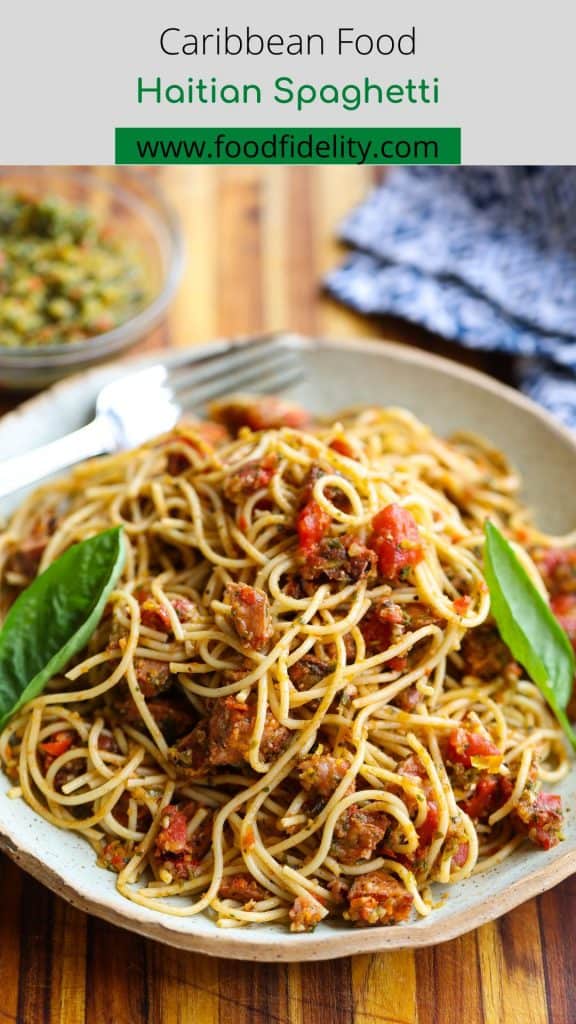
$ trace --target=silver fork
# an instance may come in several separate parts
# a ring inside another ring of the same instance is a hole
[[[207,402],[239,390],[260,394],[276,394],[302,378],[302,367],[297,350],[283,345],[279,339],[267,335],[239,343],[220,343],[213,351],[172,368],[159,364],[126,375],[106,385],[97,396],[94,418],[86,426],[30,452],[0,461],[0,498],[73,464],[98,455],[108,454],[134,447],[159,434],[172,428],[186,410],[200,412]]]

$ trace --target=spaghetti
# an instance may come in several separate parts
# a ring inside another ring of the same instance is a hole
[[[503,860],[527,839],[546,849],[561,839],[561,798],[540,788],[563,777],[570,768],[561,732],[536,687],[526,679],[492,626],[481,558],[484,520],[489,517],[506,533],[540,588],[546,583],[564,618],[573,598],[576,557],[568,539],[548,538],[533,527],[518,500],[519,481],[502,454],[474,436],[461,434],[445,442],[401,408],[352,410],[330,425],[306,423],[304,415],[265,400],[261,405],[231,401],[215,411],[228,427],[241,428],[234,439],[218,424],[186,425],[134,452],[92,461],[36,492],[13,516],[0,541],[3,593],[10,600],[69,545],[116,524],[123,524],[128,552],[123,576],[86,651],[8,724],[0,739],[0,757],[18,795],[53,825],[84,835],[103,864],[116,872],[119,892],[141,905],[182,917],[208,910],[222,927],[281,921],[302,932],[331,914],[359,924],[392,924],[433,908],[431,882],[454,883]]]

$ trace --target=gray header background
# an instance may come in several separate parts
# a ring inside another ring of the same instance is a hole
[[[575,58],[576,5],[567,0],[486,0],[473,4],[467,0],[330,0],[289,0],[284,4],[254,0],[204,0],[31,0],[0,0],[0,164],[105,164],[114,162],[114,126],[253,126],[462,126],[464,163],[576,163]],[[384,105],[347,112],[337,106],[318,105],[300,113],[273,103],[251,106],[137,104],[135,91],[138,74],[152,82],[158,74],[167,82],[185,82],[188,76],[217,76],[220,81],[258,81],[266,94],[279,74],[312,84],[358,82],[366,75],[384,85],[411,77],[440,78],[441,102],[436,106]],[[198,34],[226,24],[233,30],[249,26],[260,33],[321,32],[335,44],[339,24],[377,35],[385,31],[397,35],[416,25],[416,56],[337,56],[336,45],[328,45],[324,57],[169,57],[160,51],[159,35],[170,24]]]

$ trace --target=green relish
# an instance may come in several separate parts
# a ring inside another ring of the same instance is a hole
[[[141,309],[147,298],[146,278],[143,266],[130,243],[121,239],[108,227],[101,225],[87,207],[53,197],[39,199],[27,194],[0,189],[0,345],[11,347],[63,344],[88,340],[125,322]]]

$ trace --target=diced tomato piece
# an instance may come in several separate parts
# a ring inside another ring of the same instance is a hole
[[[289,917],[291,921],[290,930],[295,933],[310,932],[314,931],[316,926],[326,913],[318,899],[310,895],[301,895],[296,898],[289,912]]]
[[[360,628],[368,650],[370,654],[387,650],[392,643],[402,635],[406,620],[401,607],[393,602],[388,601],[372,607],[360,622]]]
[[[298,768],[300,785],[305,790],[321,797],[325,800],[329,799],[350,768],[350,761],[344,757],[337,757],[329,753],[316,753],[307,756],[299,762]]]
[[[110,870],[119,873],[126,867],[132,856],[134,843],[126,842],[119,839],[111,839],[102,846],[99,858],[101,864]]]
[[[505,803],[512,791],[512,784],[509,778],[504,776],[487,774],[481,777],[471,795],[460,804],[463,811],[473,819],[478,820],[484,820]]]
[[[494,759],[494,767],[496,761],[501,759],[501,754],[497,746],[479,732],[472,732],[460,727],[452,730],[446,746],[446,759],[454,764],[460,764],[466,767],[483,767],[477,763],[477,759]],[[492,764],[488,765],[485,767],[492,767]]]
[[[415,755],[411,755],[407,758],[399,763],[397,770],[399,774],[413,778],[426,779],[427,775],[426,771],[424,767]]]
[[[406,617],[401,607],[392,601],[386,601],[372,607],[360,622],[360,628],[366,643],[369,647],[373,646],[381,651],[389,647],[393,637],[400,636],[404,630],[397,627],[404,627],[406,623]]]
[[[144,625],[162,632],[172,632],[172,626],[169,614],[165,606],[154,598],[147,590],[141,590],[135,595],[140,604],[141,620]],[[184,596],[178,596],[170,600],[180,622],[187,622],[193,620],[195,613],[195,604]]]
[[[576,548],[554,548],[552,549],[539,549],[534,552],[534,559],[541,573],[548,591],[552,597],[564,594],[572,594],[576,592]]]
[[[274,632],[267,595],[262,590],[243,584],[229,583],[226,588],[225,596],[232,609],[232,621],[236,632],[241,641],[251,649],[258,650],[265,648],[272,637]]]
[[[453,606],[454,610],[457,614],[462,615],[466,614],[469,608],[471,602],[471,598],[467,595],[462,595],[453,601]]]
[[[452,864],[457,867],[462,867],[464,863],[465,863],[469,853],[469,842],[464,842],[459,845],[457,849],[452,858]]]
[[[394,704],[406,713],[412,713],[420,702],[422,698],[416,686],[409,686],[394,697]],[[387,663],[395,670],[402,671],[406,666],[409,660],[405,656],[392,659]]]
[[[182,434],[177,432],[169,436],[163,443],[169,446],[177,443],[188,448],[202,456],[206,456],[218,446],[231,439],[224,425],[209,421],[192,421],[187,424],[183,422],[182,427],[189,427],[193,434]],[[176,476],[187,471],[191,465],[191,461],[183,451],[169,451],[167,458],[167,470],[170,475]]]
[[[144,600],[141,600],[141,621],[143,625],[161,632],[171,632],[171,624],[169,615],[164,605],[154,599],[150,596],[146,596]]]
[[[68,751],[72,745],[74,734],[69,731],[56,732],[53,739],[40,743],[40,748],[43,753],[54,759],[60,756]]]
[[[559,594],[552,598],[551,603],[551,608],[557,616],[567,615],[571,614],[576,615],[576,593],[570,593],[566,594]]]
[[[333,450],[342,455],[349,458],[355,459],[357,456],[350,444],[345,439],[337,438],[330,442],[329,447]]]
[[[297,517],[296,526],[298,534],[300,549],[306,553],[311,552],[326,534],[330,526],[331,518],[313,498],[300,509]]]
[[[432,794],[433,792],[424,766],[415,755],[411,755],[398,765],[397,770],[398,774],[409,778],[422,780],[423,788],[427,801],[427,813],[423,822],[417,830],[419,845],[415,855],[416,860],[420,858],[432,842],[438,829],[439,817],[439,811],[437,803]],[[408,858],[407,863],[411,863]]]
[[[208,420],[206,421],[201,421],[193,423],[193,428],[206,443],[215,447],[225,443],[230,440],[230,436],[224,425]],[[187,443],[191,443],[188,438]]]
[[[317,583],[331,582],[348,583],[355,582],[375,575],[376,567],[376,554],[368,548],[353,534],[345,534],[338,537],[324,536],[319,542],[299,547],[303,558],[299,576],[302,580]]]
[[[180,806],[169,805],[164,808],[158,833],[153,848],[152,855],[158,867],[166,872],[174,879],[189,879],[210,848],[212,828],[212,815],[210,814],[197,826],[191,835],[187,836],[187,827],[198,809],[198,805],[194,801]]]
[[[231,501],[237,503],[247,496],[255,493],[259,490],[267,487],[275,473],[277,462],[276,454],[272,453],[259,460],[251,460],[231,473],[224,483],[224,494]]]
[[[429,846],[433,840],[438,828],[439,815],[438,806],[434,800],[428,799],[427,805],[428,807],[427,815],[422,824],[417,830],[420,842],[419,846],[419,850]]]
[[[551,609],[568,636],[572,644],[576,649],[576,593],[568,593],[564,594],[559,594],[551,599]]]
[[[405,631],[406,623],[406,617],[401,607],[391,601],[386,601],[371,608],[361,621],[360,628],[366,644],[367,652],[369,656],[383,652],[399,640]],[[387,663],[387,667],[394,671],[401,671],[406,667],[407,661],[406,655],[390,659]]]
[[[236,431],[245,425],[254,431],[267,430],[286,426],[297,429],[304,429],[310,422],[310,415],[297,404],[272,396],[257,398],[253,396],[236,395],[211,403],[209,408],[212,416],[217,422],[222,423],[230,430]]]
[[[531,841],[545,850],[552,848],[560,841],[563,821],[562,801],[560,795],[540,792],[533,800],[529,794],[521,797],[519,802],[513,813],[516,825],[520,831],[526,832]]]
[[[185,623],[192,621],[195,617],[196,613],[196,607],[194,602],[183,596],[177,596],[170,601],[180,622]]]
[[[228,432],[222,424],[211,421],[191,421],[183,426],[189,426],[192,431],[207,445],[214,447],[224,443],[230,439]],[[198,451],[202,450],[196,437],[185,434],[174,433],[169,439],[169,441],[181,443]]]
[[[325,471],[317,464],[313,462],[303,482],[300,498],[299,508],[303,508],[312,498],[315,484],[326,475]],[[328,496],[329,496],[332,489],[328,489]]]
[[[377,553],[380,574],[385,578],[391,580],[399,579],[403,571],[418,564],[424,557],[418,527],[411,513],[397,504],[390,504],[375,515],[372,521],[373,531],[368,545]]]
[[[162,827],[157,837],[156,842],[157,847],[163,852],[168,853],[181,853],[186,849],[187,843],[187,819],[184,813],[174,805],[169,805],[164,808],[162,822]]]
[[[461,804],[463,810],[473,819],[480,819],[486,817],[488,813],[492,813],[492,805],[498,789],[498,780],[496,776],[488,775],[481,778],[471,796]]]
[[[116,753],[120,753],[120,749],[113,737],[103,732],[99,734],[97,746],[99,750]]]
[[[557,844],[563,819],[562,802],[560,795],[540,792],[536,798],[534,805],[535,817],[536,821],[534,831],[530,836],[536,844],[546,850]]]

